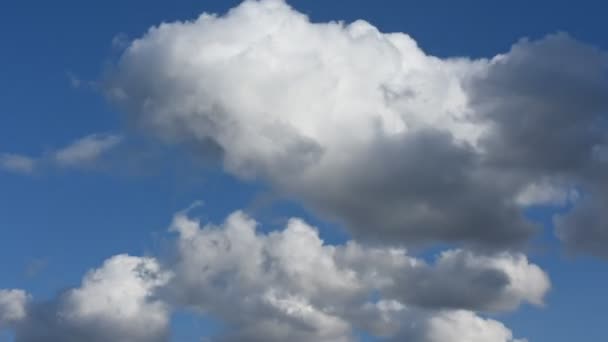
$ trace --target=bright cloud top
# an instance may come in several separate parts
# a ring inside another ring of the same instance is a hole
[[[171,142],[183,142],[222,151],[224,169],[243,178],[261,178],[285,196],[295,198],[324,217],[343,223],[356,238],[400,244],[454,242],[485,249],[502,249],[523,244],[536,230],[521,214],[523,205],[574,203],[580,197],[567,195],[581,190],[588,200],[580,202],[580,212],[560,221],[560,237],[574,250],[605,254],[594,242],[607,240],[606,219],[601,210],[608,202],[601,190],[606,184],[606,150],[605,114],[608,110],[607,54],[559,33],[534,42],[521,40],[509,52],[491,59],[439,58],[425,54],[411,37],[402,33],[383,34],[366,21],[315,23],[280,0],[247,1],[222,16],[204,14],[194,21],[167,23],[154,27],[126,49],[107,84],[110,97],[127,111],[143,130]]]
[[[171,309],[188,309],[207,314],[225,322],[228,328],[219,340],[258,341],[353,341],[355,330],[368,332],[373,335],[411,341],[443,341],[470,335],[470,341],[499,342],[515,341],[507,328],[497,321],[480,317],[475,311],[491,312],[516,309],[523,301],[540,305],[550,286],[547,276],[536,265],[530,264],[524,255],[502,253],[491,256],[481,256],[460,250],[444,251],[432,265],[410,256],[403,249],[366,247],[352,241],[342,245],[326,245],[319,237],[317,229],[298,219],[290,219],[284,230],[262,234],[257,231],[258,224],[241,211],[231,214],[222,225],[202,225],[182,212],[176,215],[169,230],[178,234],[175,258],[160,261],[152,257],[114,256],[85,276],[80,287],[69,290],[50,302],[34,302],[22,290],[0,291],[0,317],[3,324],[14,329],[18,342],[46,340],[69,341],[164,341],[168,340]]]

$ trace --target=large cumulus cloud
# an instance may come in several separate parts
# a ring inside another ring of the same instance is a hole
[[[521,215],[521,206],[574,200],[576,191],[593,192],[597,184],[604,184],[606,159],[605,118],[607,107],[606,54],[560,33],[535,42],[524,40],[515,44],[509,52],[491,59],[439,58],[425,54],[411,37],[402,33],[383,34],[366,21],[315,23],[280,0],[248,1],[222,16],[204,14],[194,21],[167,23],[154,27],[127,48],[107,82],[109,96],[129,114],[136,126],[169,142],[184,142],[221,152],[224,169],[240,177],[262,179],[284,195],[295,198],[325,217],[342,223],[358,238],[399,244],[457,242],[493,250],[523,244],[536,230]],[[584,250],[586,245],[577,241],[600,238],[606,245],[606,221],[594,214],[594,229],[580,230],[575,219],[566,220],[559,236],[568,244]]]
[[[510,330],[497,321],[479,316],[478,312],[495,312],[515,309],[524,302],[540,306],[550,285],[545,273],[519,253],[500,253],[492,255],[479,255],[461,250],[443,251],[432,264],[409,255],[401,248],[367,247],[354,241],[332,246],[320,239],[317,229],[296,218],[291,219],[282,231],[259,233],[258,223],[241,211],[236,211],[220,225],[204,224],[182,212],[176,214],[169,230],[177,234],[174,256],[161,258],[120,255],[109,258],[102,266],[87,273],[79,287],[65,291],[52,301],[37,302],[20,290],[0,291],[0,317],[2,324],[13,329],[18,342],[54,341],[168,341],[171,310],[186,309],[216,318],[226,324],[227,330],[212,338],[231,341],[356,341],[355,331],[364,331],[372,335],[400,340],[432,342],[468,336],[470,341],[507,342],[515,341]]]
[[[404,334],[440,334],[408,328],[406,322],[415,318],[430,329],[440,320],[463,316],[457,311],[464,310],[474,317],[473,311],[499,311],[515,309],[523,302],[541,305],[550,284],[544,272],[535,265],[529,263],[524,255],[503,253],[490,256],[481,256],[461,250],[443,252],[433,264],[407,255],[404,249],[367,247],[351,241],[343,245],[328,245],[321,240],[316,229],[297,219],[290,220],[284,230],[263,235],[256,232],[257,223],[241,212],[235,212],[220,226],[204,226],[182,214],[176,215],[171,229],[179,233],[177,259],[173,267],[175,275],[169,287],[176,303],[220,317],[231,326],[233,339],[269,340],[326,341],[351,340],[353,330],[367,330],[382,337]],[[491,326],[502,327],[500,323],[474,318]],[[505,341],[509,339],[494,338],[486,341]],[[428,336],[419,341],[436,341]]]

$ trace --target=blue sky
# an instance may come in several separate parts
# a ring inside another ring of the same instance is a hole
[[[150,139],[133,130],[128,117],[102,94],[99,85],[110,65],[116,63],[124,48],[113,42],[141,37],[149,27],[164,22],[193,19],[203,12],[223,13],[240,1],[106,1],[91,3],[67,0],[30,2],[8,0],[0,6],[0,39],[4,47],[0,56],[0,151],[31,156],[47,156],[82,137],[97,133],[127,135],[128,146],[96,165],[74,168],[46,165],[32,175],[0,170],[0,259],[2,263],[0,287],[25,289],[37,298],[52,298],[56,293],[78,285],[86,272],[115,254],[150,255],[164,254],[173,236],[165,232],[174,214],[199,199],[205,204],[197,210],[203,219],[218,222],[235,209],[245,208],[268,230],[279,229],[288,217],[298,216],[319,227],[321,236],[330,243],[341,243],[350,237],[343,227],[306,208],[296,199],[280,199],[266,182],[241,179],[194,157],[191,151]],[[404,32],[412,36],[427,54],[444,57],[488,58],[507,51],[521,38],[539,39],[550,33],[567,32],[577,39],[604,50],[608,49],[604,14],[608,8],[600,1],[511,1],[499,2],[465,1],[457,5],[447,1],[370,1],[362,0],[319,2],[293,0],[287,2],[314,22],[367,20],[383,32]],[[552,286],[541,309],[525,304],[516,312],[491,314],[517,334],[532,341],[604,341],[602,325],[606,318],[608,280],[605,259],[568,255],[554,235],[551,220],[552,209],[543,207],[528,210],[529,217],[544,224],[528,251],[528,257],[550,275]],[[191,341],[219,324],[187,315],[175,318],[174,341]]]

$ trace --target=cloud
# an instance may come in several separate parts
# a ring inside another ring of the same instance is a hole
[[[283,230],[263,233],[258,230],[258,223],[241,211],[232,213],[221,225],[203,225],[183,212],[176,213],[169,230],[177,234],[174,256],[162,259],[117,255],[106,260],[102,266],[87,273],[79,287],[66,291],[50,302],[25,301],[25,292],[9,292],[8,306],[0,299],[1,318],[16,332],[16,342],[55,341],[167,341],[170,315],[173,310],[191,310],[222,321],[228,329],[213,338],[222,341],[355,341],[355,331],[364,331],[380,337],[430,342],[469,336],[471,341],[500,342],[515,341],[510,330],[496,320],[483,318],[476,313],[514,310],[523,302],[540,305],[551,284],[545,273],[520,254],[479,255],[461,250],[446,251],[432,264],[408,255],[403,248],[367,247],[352,240],[340,245],[327,244],[320,239],[317,229],[296,218],[290,219]]]
[[[606,209],[608,206],[608,199],[605,191],[608,190],[604,187],[596,190],[592,195],[587,195],[581,202],[581,203],[570,212],[559,216],[554,219],[557,235],[565,244],[568,252],[574,254],[588,254],[603,258],[608,258],[608,217]]]
[[[29,174],[33,172],[36,166],[36,160],[32,158],[26,156],[15,154],[5,153],[0,155],[0,168],[9,171],[17,173]]]
[[[546,205],[550,205],[563,207],[569,204],[575,203],[579,199],[580,195],[577,190],[568,186],[568,185],[551,182],[547,180],[542,180],[538,182],[530,184],[519,193],[516,200],[521,206]]]
[[[413,340],[423,342],[440,342],[457,340],[471,342],[501,341],[526,342],[526,340],[518,339],[514,339],[511,332],[503,325],[499,322],[482,318],[466,311],[456,311],[458,312],[444,313],[440,314],[430,319],[424,332],[418,337]]]
[[[118,51],[122,51],[124,49],[129,46],[129,40],[130,42],[128,35],[125,33],[119,33],[113,37],[111,42],[112,48]]]
[[[98,160],[104,153],[113,148],[121,142],[122,137],[116,135],[92,134],[79,139],[73,142],[69,145],[53,153],[53,157],[56,164],[60,166],[77,166],[89,164]]]
[[[169,275],[162,271],[155,259],[118,255],[107,260],[100,268],[90,271],[84,278],[80,287],[69,290],[50,302],[33,302],[27,308],[27,312],[13,326],[17,342],[58,341],[66,342],[73,341],[120,341],[124,342],[149,341],[166,341],[169,318],[167,305],[163,302],[153,298],[155,289],[165,284]]]
[[[493,58],[486,72],[478,75],[469,83],[471,107],[482,121],[489,123],[491,127],[482,139],[487,161],[503,173],[536,181],[524,190],[523,198],[535,198],[540,202],[554,202],[574,205],[574,209],[557,217],[557,234],[569,251],[606,257],[605,248],[608,244],[608,217],[603,214],[607,209],[608,202],[604,194],[608,180],[608,166],[603,152],[608,140],[606,115],[608,110],[608,53],[579,42],[564,34],[556,34],[539,41],[523,40],[514,45],[509,53]]]
[[[514,310],[524,301],[537,305],[543,305],[543,298],[551,286],[546,274],[538,266],[529,263],[526,257],[521,254],[502,253],[491,257],[474,255],[470,252],[461,250],[450,250],[442,253],[434,266],[420,266],[407,272],[397,272],[394,276],[397,280],[391,291],[405,302],[429,308],[447,308],[498,311]]]
[[[579,42],[562,33],[536,41],[521,40],[506,53],[490,59],[439,58],[425,54],[411,37],[402,33],[382,33],[366,21],[314,23],[282,1],[247,1],[222,16],[204,14],[194,21],[167,23],[154,27],[127,47],[106,84],[109,96],[144,131],[167,142],[193,144],[202,150],[208,145],[221,152],[224,169],[242,178],[263,180],[284,196],[296,199],[321,216],[344,224],[357,239],[401,245],[442,242],[458,243],[488,250],[502,250],[523,244],[536,232],[534,225],[522,216],[522,206],[562,203],[561,197],[580,187],[588,192],[605,173],[605,114],[607,110],[606,53]]]
[[[422,260],[408,256],[404,249],[367,247],[351,241],[343,245],[328,245],[321,240],[316,229],[297,219],[291,219],[283,231],[261,234],[256,232],[257,223],[241,212],[235,212],[220,226],[209,225],[205,226],[181,213],[176,215],[171,230],[179,233],[176,262],[170,267],[175,273],[169,286],[173,301],[221,319],[231,327],[231,340],[243,340],[246,336],[253,340],[350,340],[353,329],[370,329],[375,333],[388,336],[403,333],[395,325],[404,320],[403,316],[416,316],[432,326],[432,319],[461,309],[489,311],[514,310],[524,301],[539,305],[550,286],[547,276],[538,266],[529,264],[524,255],[503,253],[493,256],[481,256],[460,250],[445,251],[434,264],[430,265]],[[381,296],[379,300],[370,300],[374,295]],[[485,341],[508,341],[498,338]]]
[[[87,167],[93,166],[101,160],[104,155],[122,143],[123,139],[122,135],[110,134],[92,134],[87,136],[80,138],[59,149],[53,150],[39,157],[32,157],[23,155],[6,153],[0,155],[0,169],[4,169],[10,171],[25,174],[31,174],[41,168],[46,167],[74,168]]]
[[[23,319],[26,315],[26,305],[29,298],[25,291],[19,290],[0,290],[0,329],[3,328]]]
[[[35,277],[39,274],[44,271],[44,269],[48,266],[49,260],[45,258],[35,258],[28,260],[28,261],[25,267],[24,274],[26,277],[31,278]]]

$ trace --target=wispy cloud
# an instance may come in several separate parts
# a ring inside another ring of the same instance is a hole
[[[28,174],[33,173],[36,167],[37,160],[33,158],[27,156],[9,153],[5,153],[0,155],[0,169],[3,169],[7,171],[19,173]]]
[[[55,163],[60,166],[69,167],[80,166],[90,164],[98,160],[106,152],[120,144],[123,139],[121,136],[104,134],[92,134],[77,140],[53,153],[52,157]]]
[[[12,172],[26,174],[31,174],[41,168],[48,167],[73,168],[86,167],[92,167],[99,161],[111,150],[117,147],[123,140],[122,135],[110,134],[92,134],[76,140],[66,146],[59,149],[53,150],[39,157],[35,157],[11,153],[5,153],[0,156],[0,169]]]

